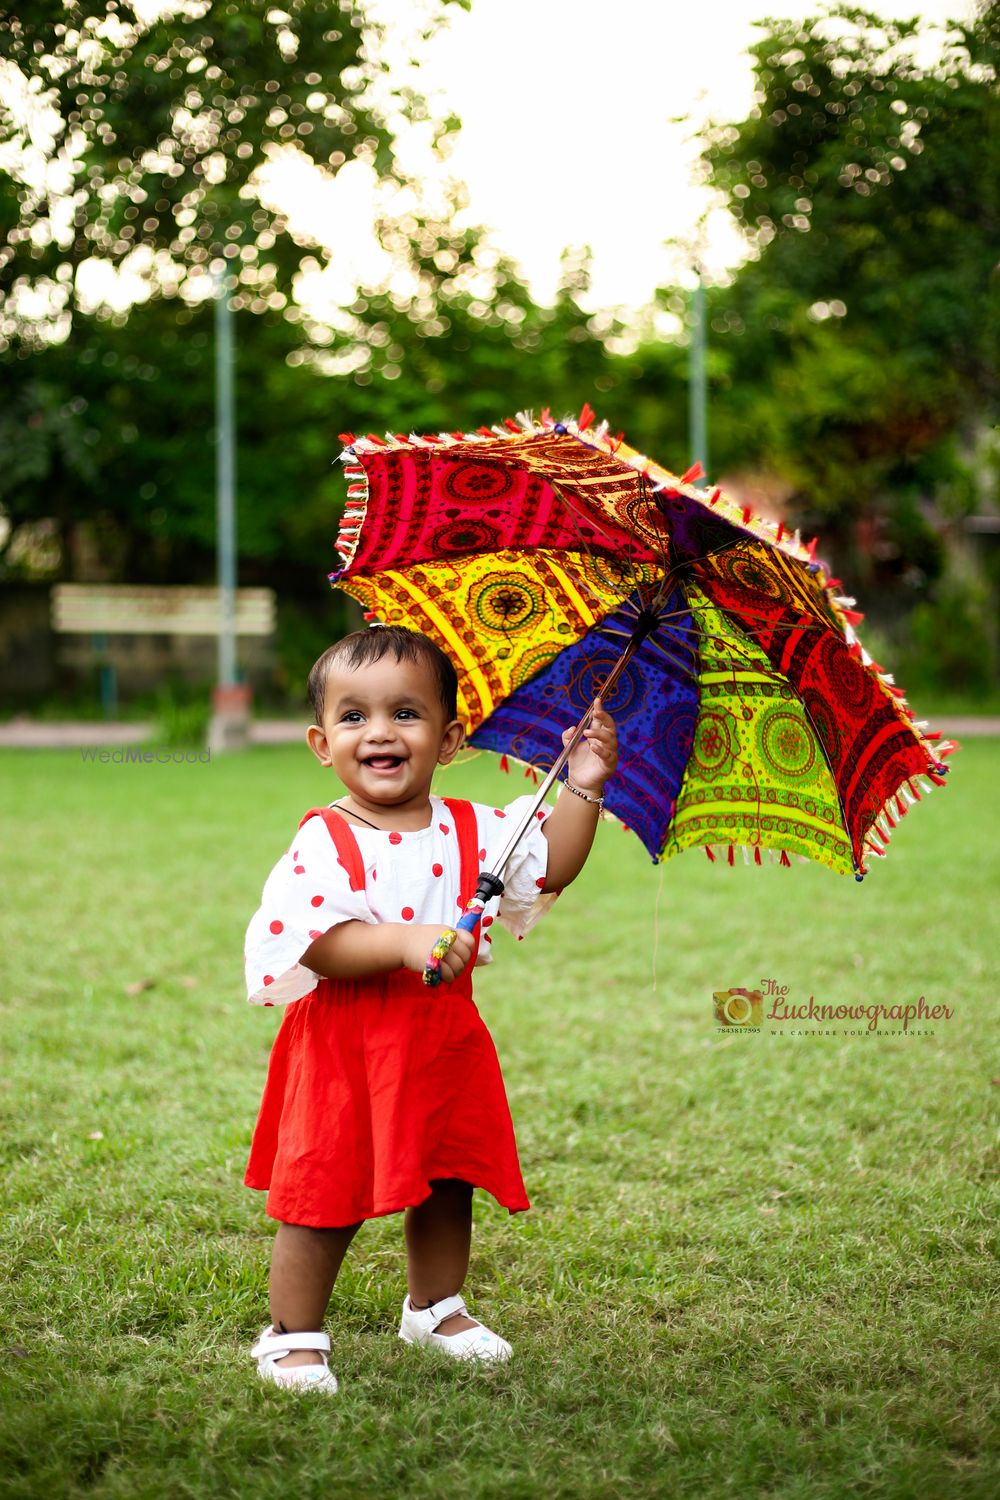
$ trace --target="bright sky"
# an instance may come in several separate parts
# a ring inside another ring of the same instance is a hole
[[[431,45],[426,69],[464,123],[453,166],[469,185],[474,216],[494,227],[498,241],[522,261],[538,294],[550,295],[557,278],[560,249],[567,243],[590,243],[594,252],[594,301],[639,304],[647,299],[670,264],[661,246],[668,237],[691,235],[705,204],[703,190],[691,184],[692,129],[707,117],[739,122],[753,105],[751,72],[745,48],[759,36],[751,22],[762,14],[816,16],[817,6],[754,0],[710,0],[685,4],[643,0],[474,0],[472,13],[456,12],[448,32]],[[740,257],[727,216],[718,213],[709,223],[709,261],[720,267]],[[944,0],[918,8],[930,20],[973,9]],[[884,15],[914,15],[916,5],[873,4],[872,9]],[[692,122],[671,126],[670,117],[689,116]]]
[[[706,205],[705,193],[691,182],[691,160],[697,153],[696,126],[707,117],[739,122],[752,106],[752,78],[746,48],[757,37],[752,22],[764,13],[816,20],[822,8],[795,0],[709,0],[684,4],[645,0],[475,0],[470,13],[451,6],[449,26],[423,47],[419,82],[463,121],[450,169],[469,186],[469,219],[490,226],[496,244],[519,260],[538,297],[550,298],[558,279],[560,250],[569,244],[593,247],[593,305],[642,305],[676,262],[663,241],[693,236]],[[330,199],[341,271],[347,274],[370,263],[360,228],[368,188],[343,172],[343,214]],[[869,8],[883,16],[920,17],[932,24],[973,15],[974,0],[927,0],[922,4],[870,0]],[[740,245],[727,215],[717,212],[708,217],[706,266],[717,271],[740,260]],[[417,5],[414,0],[371,0],[371,10],[392,26],[392,49],[404,56]],[[938,47],[932,39],[922,59],[931,62]],[[670,124],[670,117],[689,116],[682,124]]]

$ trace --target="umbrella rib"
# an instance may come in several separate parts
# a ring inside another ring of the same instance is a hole
[[[788,582],[799,597],[804,597],[811,604],[803,593],[801,581],[797,579],[791,569],[791,560],[778,547],[772,547],[762,539],[738,536],[730,541],[715,547],[703,554],[692,557],[686,557],[672,566],[668,572],[665,583],[669,583],[674,575],[699,563],[704,563],[735,548],[749,548],[754,545],[765,548],[773,556]]]
[[[559,484],[550,478],[551,487],[573,518],[579,534],[581,548],[589,557],[593,558],[593,552],[583,538],[577,514],[578,503],[569,497]],[[627,540],[626,547],[626,558],[632,573],[634,588],[640,587],[642,582],[638,569],[649,564],[640,564],[632,555],[632,549],[635,544],[635,540],[630,532],[624,531]],[[588,521],[609,536],[609,540],[618,540],[610,536],[601,520],[595,520],[591,513],[587,512]],[[619,551],[618,545],[615,553]]]
[[[735,660],[728,663],[728,669],[734,672],[741,667],[745,670],[754,669],[768,680],[778,683],[787,683],[788,677],[770,663],[764,664],[749,654],[742,651],[732,637],[709,631],[700,631],[699,639],[711,642],[735,655]],[[672,629],[686,633],[693,633],[685,627],[674,625]]]
[[[696,625],[684,626],[680,622],[686,612],[695,612],[692,606],[689,610],[661,614],[660,619],[672,621],[668,629],[676,635],[694,636],[700,641],[709,641],[726,648],[737,657],[737,664],[741,664],[748,668],[752,667],[769,680],[783,683],[788,679],[769,663],[765,665],[746,652],[742,652],[731,636],[706,630]],[[652,647],[662,652],[667,658],[686,671],[679,659],[671,655],[651,633],[647,638]],[[596,628],[601,635],[630,638],[630,632],[599,624]],[[748,636],[753,639],[753,632],[747,631]],[[787,629],[800,628],[789,625]]]

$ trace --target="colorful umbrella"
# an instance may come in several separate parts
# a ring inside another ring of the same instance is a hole
[[[515,759],[552,780],[564,762],[561,731],[585,716],[600,689],[619,730],[619,768],[605,792],[606,809],[635,831],[656,862],[698,845],[715,861],[807,858],[862,880],[872,856],[882,857],[895,824],[925,792],[945,783],[945,756],[958,747],[914,720],[902,690],[861,645],[855,628],[862,618],[810,544],[717,489],[696,488],[700,465],[679,477],[626,446],[586,407],[577,422],[525,416],[470,434],[342,436],[349,498],[337,546],[344,565],[329,580],[361,602],[369,619],[419,627],[455,660],[470,743]]]

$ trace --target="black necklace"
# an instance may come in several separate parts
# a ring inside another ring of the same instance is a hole
[[[355,818],[371,827],[377,831],[385,831],[369,820],[349,809],[343,808],[338,804],[334,803],[333,806],[350,816]]]

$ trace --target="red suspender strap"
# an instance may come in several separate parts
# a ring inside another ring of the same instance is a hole
[[[479,853],[479,838],[476,817],[471,803],[464,800],[444,798],[444,802],[453,817],[458,840],[460,863],[460,892],[463,908],[475,893],[480,866]]]
[[[351,891],[357,891],[365,889],[365,872],[360,850],[350,825],[337,813],[329,807],[316,807],[307,812],[298,825],[300,829],[312,816],[321,816],[326,825],[327,829],[337,848],[339,862],[347,872]]]

